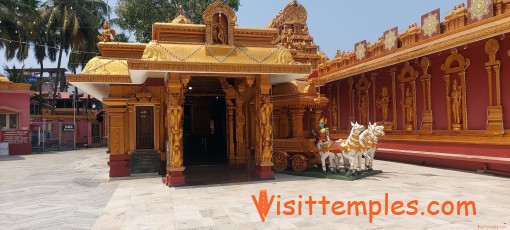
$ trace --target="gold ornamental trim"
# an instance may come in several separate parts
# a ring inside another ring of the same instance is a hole
[[[70,74],[66,76],[68,82],[78,82],[97,83],[132,83],[131,78],[127,75],[105,75],[85,74]]]
[[[0,90],[30,90],[30,84],[20,83],[0,83]]]
[[[128,65],[130,70],[170,71],[171,72],[199,72],[222,73],[258,73],[281,74],[311,74],[311,65],[286,65],[254,64],[235,64],[227,63],[229,64],[219,63],[188,63],[168,61],[133,60],[128,60]]]
[[[509,16],[505,14],[500,17],[494,17],[493,20],[487,19],[485,24],[479,25],[470,28],[468,27],[464,30],[455,31],[454,33],[437,36],[437,39],[418,44],[414,46],[404,49],[401,54],[393,53],[393,57],[381,56],[375,59],[367,59],[366,61],[357,63],[350,67],[336,71],[332,71],[324,74],[325,75],[320,77],[327,83],[370,71],[404,62],[415,58],[424,56],[449,49],[495,36],[505,33],[510,32],[510,22],[508,21],[501,24],[497,24],[481,30],[433,44],[427,46],[426,44],[437,40],[446,39],[450,36],[454,36],[469,29],[480,27],[505,18]],[[376,63],[363,66],[359,66],[369,61],[376,61]],[[418,46],[423,46],[415,50],[412,49]]]

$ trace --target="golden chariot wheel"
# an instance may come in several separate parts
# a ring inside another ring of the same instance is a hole
[[[278,172],[282,172],[286,169],[288,168],[289,164],[288,154],[286,152],[282,151],[275,151],[273,154],[272,158],[273,168]]]
[[[308,162],[305,157],[301,155],[296,155],[292,160],[292,166],[293,170],[297,172],[301,172],[305,171],[308,167]]]

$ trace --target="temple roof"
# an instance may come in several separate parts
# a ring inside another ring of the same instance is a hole
[[[101,42],[98,46],[102,56],[94,58],[88,62],[82,73],[74,75],[68,75],[67,80],[74,85],[81,88],[99,100],[109,95],[110,84],[144,84],[148,78],[155,78],[166,79],[170,73],[192,76],[228,76],[233,77],[263,75],[268,75],[271,84],[276,84],[302,78],[306,78],[311,72],[312,65],[295,62],[297,58],[301,57],[288,47],[273,43],[274,39],[278,36],[278,30],[274,28],[237,27],[235,23],[237,19],[234,11],[227,5],[218,0],[206,8],[203,14],[204,25],[191,24],[190,20],[184,16],[181,8],[178,16],[170,23],[154,23],[153,28],[153,41],[147,44],[135,43]],[[307,46],[315,45],[308,41]],[[304,36],[308,30],[304,29]],[[314,50],[314,55],[318,56]]]

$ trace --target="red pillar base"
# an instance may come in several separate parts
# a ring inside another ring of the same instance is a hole
[[[254,170],[253,171],[252,176],[258,179],[263,180],[274,180],[274,174],[271,168],[271,166],[255,166]]]
[[[172,172],[168,172],[166,176],[166,182],[167,186],[176,187],[180,186],[184,186],[186,185],[185,180],[185,176],[184,176],[182,171],[174,171]]]
[[[112,177],[126,177],[130,176],[130,156],[127,154],[124,154],[120,155],[110,155],[110,159],[108,163],[109,167],[110,167],[109,176]]]

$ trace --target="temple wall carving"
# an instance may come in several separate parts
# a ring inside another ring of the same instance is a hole
[[[374,70],[362,75],[357,75],[327,83],[322,89],[328,98],[333,99],[328,105],[328,119],[332,118],[334,113],[331,109],[336,108],[338,123],[338,135],[346,134],[351,121],[366,122],[379,122],[385,124],[388,136],[415,135],[417,139],[422,135],[437,136],[453,136],[455,140],[462,140],[462,136],[491,136],[508,137],[507,131],[510,127],[510,91],[507,87],[510,83],[510,68],[504,68],[510,66],[510,44],[504,41],[509,39],[509,33],[429,55],[388,67]]]

